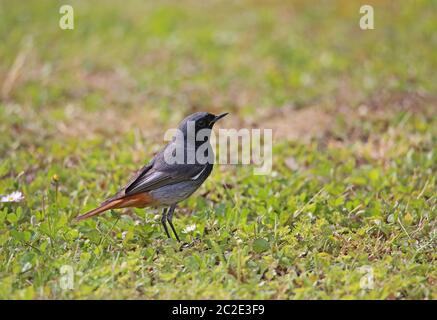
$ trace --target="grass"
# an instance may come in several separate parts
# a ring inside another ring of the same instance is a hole
[[[75,30],[65,32],[58,27],[60,1],[0,2],[0,90],[0,195],[20,190],[26,196],[22,203],[0,203],[0,297],[4,299],[109,299],[197,299],[201,298],[294,299],[437,299],[436,208],[437,67],[436,6],[435,1],[367,1],[375,7],[375,30],[363,31],[358,28],[360,2],[356,1],[321,1],[317,5],[298,0],[286,5],[283,1],[204,2],[192,1],[155,3],[136,0],[126,3],[115,1],[70,1],[75,10]],[[254,177],[251,166],[216,166],[210,178],[193,197],[182,203],[176,214],[175,224],[183,240],[192,245],[182,250],[177,242],[166,238],[159,221],[159,212],[153,209],[111,212],[75,225],[71,218],[92,208],[115,191],[163,145],[162,134],[189,113],[199,110],[232,113],[220,126],[274,128],[273,174]],[[65,265],[73,268],[75,289],[65,290],[59,285],[65,278],[60,269]],[[367,269],[373,274],[373,288],[362,288]]]

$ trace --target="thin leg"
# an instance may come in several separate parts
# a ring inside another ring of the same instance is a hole
[[[169,238],[171,238],[169,233],[168,230],[166,223],[167,217],[167,208],[164,208],[162,214],[161,222],[168,237]]]
[[[167,218],[167,220],[178,242],[181,242],[175,229],[172,222],[173,215],[176,205],[177,204],[173,204],[170,208],[166,216]]]

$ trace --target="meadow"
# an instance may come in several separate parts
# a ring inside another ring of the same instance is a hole
[[[0,1],[0,196],[22,191],[24,198],[17,202],[0,202],[0,299],[437,299],[437,202],[436,195],[437,89],[437,3],[433,1],[364,1],[375,9],[375,30],[360,30],[360,1],[115,1],[69,1],[74,9],[74,30],[62,30],[59,26],[61,1]],[[269,175],[254,175],[251,165],[216,165],[209,179],[192,197],[179,205],[173,220],[185,246],[166,237],[160,222],[160,212],[154,208],[111,211],[97,218],[74,223],[72,218],[93,208],[116,191],[164,145],[163,133],[194,111],[229,112],[218,128],[273,128],[273,169]]]

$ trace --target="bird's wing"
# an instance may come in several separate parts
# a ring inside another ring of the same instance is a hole
[[[136,173],[123,188],[120,189],[116,194],[102,202],[101,205],[104,205],[116,199],[118,199],[123,197],[127,194],[125,192],[128,187],[134,183],[143,176],[152,168],[154,163],[154,159],[151,161],[146,165],[138,171]]]
[[[151,161],[136,173],[128,182],[122,190],[125,190],[139,179],[145,175],[146,175],[148,171],[152,168],[154,163],[154,159],[151,160],[153,161]]]
[[[152,168],[146,173],[140,176],[125,189],[125,195],[131,195],[156,189],[163,186],[198,178],[207,166],[205,165],[181,165],[175,164],[173,165],[168,165],[157,168]]]

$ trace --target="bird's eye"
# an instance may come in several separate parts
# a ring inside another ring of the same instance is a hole
[[[199,120],[198,122],[198,126],[201,127],[205,126],[205,120]]]

